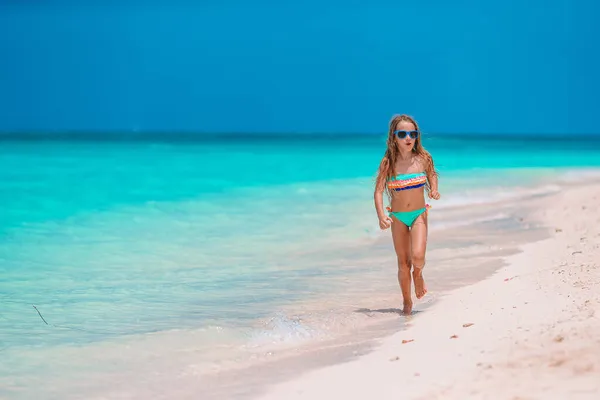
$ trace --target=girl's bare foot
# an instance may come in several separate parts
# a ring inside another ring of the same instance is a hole
[[[414,268],[414,269],[412,273],[413,279],[415,286],[415,294],[417,298],[417,299],[421,299],[427,292],[427,291],[423,277],[422,273],[422,269],[418,268]]]
[[[412,307],[413,305],[411,300],[406,301],[405,299],[403,307],[403,311],[402,311],[404,315],[410,315],[412,311]]]

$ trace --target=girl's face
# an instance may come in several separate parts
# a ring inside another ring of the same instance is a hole
[[[399,121],[396,125],[394,133],[396,142],[401,150],[408,151],[412,151],[416,142],[418,135],[415,125],[409,121]]]

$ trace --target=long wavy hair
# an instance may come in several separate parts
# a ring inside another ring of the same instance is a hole
[[[402,121],[406,121],[412,123],[419,134],[416,140],[412,151],[414,155],[420,158],[425,166],[425,171],[428,176],[438,176],[432,157],[428,151],[422,146],[422,133],[419,128],[418,124],[414,118],[405,114],[393,116],[389,124],[389,128],[387,140],[387,147],[384,155],[380,163],[376,181],[376,186],[381,189],[385,188],[390,199],[393,193],[385,184],[387,179],[395,176],[395,166],[399,156],[400,151],[394,134],[397,124]],[[427,181],[426,188],[428,195],[431,189],[429,181]]]

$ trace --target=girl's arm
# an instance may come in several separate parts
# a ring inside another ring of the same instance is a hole
[[[374,201],[377,214],[379,219],[385,218],[386,215],[384,210],[383,201],[383,193],[385,189],[385,183],[380,174],[377,178],[376,185],[374,193]]]
[[[437,200],[441,197],[438,191],[438,176],[435,170],[433,160],[430,156],[425,161],[425,170],[426,174],[429,184],[430,189],[429,192],[429,197]]]
[[[382,229],[387,229],[391,225],[392,221],[390,217],[385,213],[383,202],[383,195],[385,188],[386,176],[385,171],[387,171],[387,166],[388,160],[384,158],[381,163],[377,177],[375,186],[374,195],[374,202],[380,227]]]

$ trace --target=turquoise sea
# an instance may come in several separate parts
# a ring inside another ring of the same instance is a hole
[[[121,352],[129,337],[139,342],[161,334],[169,335],[171,349],[200,346],[209,350],[232,343],[259,346],[262,342],[289,341],[318,334],[310,327],[288,317],[283,311],[334,293],[340,280],[361,276],[361,266],[349,265],[352,251],[380,237],[372,196],[374,175],[386,146],[383,135],[275,135],[165,136],[97,135],[83,139],[75,137],[5,137],[0,142],[0,360],[0,397],[27,398],[37,378],[51,386],[52,377],[70,367],[62,357],[95,348],[104,354]],[[600,164],[600,137],[431,135],[423,142],[434,157],[440,176],[441,201],[432,202],[431,229],[438,229],[466,222],[441,217],[446,208],[553,189],[554,178],[586,180]],[[82,357],[75,365],[93,375],[95,361]],[[395,279],[395,266],[391,265],[389,279]]]

